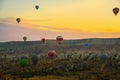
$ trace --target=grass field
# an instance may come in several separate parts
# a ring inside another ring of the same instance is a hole
[[[4,76],[7,75],[9,75],[11,79],[8,80],[23,80],[20,78],[24,78],[28,80],[119,80],[120,78],[120,39],[118,38],[116,39],[95,39],[75,40],[67,40],[63,42],[63,43],[59,45],[56,41],[52,40],[48,40],[45,44],[43,44],[39,41],[18,42],[10,42],[0,43],[0,69],[0,75],[1,75],[0,79],[3,80],[8,76]],[[26,67],[21,67],[19,63],[20,58],[22,54],[25,54],[27,57],[28,61],[28,65],[24,66]],[[47,53],[48,53],[49,50],[55,50],[57,54],[54,59],[50,59]],[[36,53],[38,57],[37,63],[35,66],[31,60],[31,56],[35,53]],[[87,47],[83,45],[87,43],[91,44]]]

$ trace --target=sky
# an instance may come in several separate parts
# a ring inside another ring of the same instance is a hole
[[[119,38],[120,36],[120,15],[119,13],[116,17],[113,13],[112,10],[114,7],[120,7],[120,1],[118,0],[0,0],[0,41],[15,41],[22,40],[23,35],[28,37],[28,40],[39,40],[43,37],[47,38],[48,39],[54,39],[57,37],[56,36],[60,35],[64,37],[64,39],[74,39],[93,38]],[[19,24],[16,22],[16,18],[21,18],[21,22]],[[35,9],[35,5],[39,5],[39,10],[37,10]]]

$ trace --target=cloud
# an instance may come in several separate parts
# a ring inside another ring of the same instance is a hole
[[[76,32],[71,31],[67,31],[59,32],[47,30],[45,29],[46,30],[41,29],[37,30],[39,29],[33,29],[24,27],[20,27],[19,23],[18,25],[10,24],[0,23],[0,42],[3,41],[22,41],[22,38],[24,35],[28,37],[28,40],[39,40],[43,37],[47,38],[48,39],[55,39],[56,37],[56,36],[60,35],[64,37],[64,39],[75,39],[90,38],[119,38],[120,36],[120,32],[118,33],[108,33],[98,32],[100,33],[96,32],[95,33],[89,32],[80,32],[76,31]]]
[[[109,34],[114,35],[112,34],[116,33],[118,32],[111,33],[107,31],[107,32],[93,32],[95,33],[91,32],[92,33],[82,30],[83,29],[79,30],[78,30],[74,28],[72,28],[72,29],[68,27],[68,28],[55,27],[51,26],[47,26],[34,24],[27,22],[30,21],[39,21],[37,22],[42,21],[48,21],[51,19],[45,20],[33,20],[23,19],[21,20],[24,21],[19,24],[17,23],[15,18],[13,17],[10,17],[6,18],[2,18],[0,19],[0,23],[7,24],[11,24],[17,27],[21,27],[29,29],[40,30],[41,32],[41,30],[45,31],[56,32],[60,33],[64,32],[62,33],[66,32],[77,33],[88,33],[92,35],[95,35],[97,33],[97,35],[101,35],[100,34],[104,33],[104,37],[106,35],[107,36],[109,36],[105,34]],[[10,25],[9,27],[11,27]]]
[[[64,32],[66,29],[66,31],[70,31],[72,29],[64,28],[57,27],[49,26],[39,25],[33,24],[30,22],[37,22],[46,21],[50,21],[50,19],[46,20],[48,19],[44,20],[36,20],[38,19],[34,20],[23,19],[21,17],[21,21],[22,20],[20,24],[19,22],[20,25],[19,26],[18,25],[16,21],[16,18],[12,17],[7,17],[9,18],[2,18],[0,19],[0,23],[9,24],[17,25],[18,27],[21,27],[32,29],[45,30],[56,32]]]
[[[28,24],[32,22],[41,22],[50,21],[50,19],[40,19],[42,20],[36,19],[26,19],[20,18],[22,23],[28,23]],[[0,23],[16,23],[16,18],[14,17],[9,17],[5,18],[0,18]]]
[[[15,19],[12,17],[9,17],[5,18],[0,18],[0,23],[7,23],[5,24],[15,23]]]
[[[31,28],[34,29],[39,29],[37,30],[41,29],[50,31],[57,32],[64,32],[65,30],[68,31],[70,31],[65,28],[60,28],[49,26],[44,26],[32,24],[30,24]]]
[[[42,22],[51,21],[51,19],[40,19],[42,20],[38,19],[31,19],[27,20],[29,19],[24,19],[25,22]]]

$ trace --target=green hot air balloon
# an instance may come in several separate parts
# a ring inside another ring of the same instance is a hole
[[[28,59],[20,59],[19,63],[21,67],[24,67],[28,65]]]

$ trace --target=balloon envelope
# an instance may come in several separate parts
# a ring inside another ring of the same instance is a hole
[[[10,48],[11,49],[8,49],[9,54],[10,53],[14,53],[14,50]]]
[[[37,5],[35,7],[37,11],[39,8],[39,6]]]
[[[52,50],[48,52],[48,56],[51,58],[54,58],[56,55],[56,51]]]
[[[22,20],[19,18],[16,19],[17,23],[18,23]]]
[[[102,53],[101,55],[101,59],[106,59],[107,58],[107,54],[106,53]]]
[[[86,47],[88,47],[91,46],[87,43],[83,45]]]
[[[34,52],[35,55],[39,55],[40,53],[36,51],[37,52]]]
[[[21,67],[24,67],[28,65],[28,59],[20,59],[19,63]]]
[[[61,36],[57,36],[56,39],[57,40],[59,44],[63,41],[63,37]]]
[[[119,8],[113,8],[113,12],[116,16],[119,12]]]
[[[38,57],[35,53],[31,58],[32,61],[34,65],[36,65],[38,61]]]
[[[26,41],[27,39],[26,35],[25,37],[24,35],[23,40]]]
[[[41,41],[43,43],[45,43],[46,39],[45,41],[45,38],[42,38]]]

